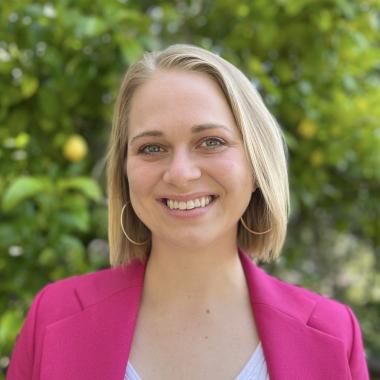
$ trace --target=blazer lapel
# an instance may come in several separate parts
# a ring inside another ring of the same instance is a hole
[[[106,283],[97,282],[96,277],[93,283],[82,284],[76,289],[78,298],[83,309],[74,315],[47,326],[44,342],[41,367],[41,380],[77,380],[89,379],[94,380],[122,380],[124,377],[137,317],[144,280],[145,264],[136,262],[126,267],[114,270]]]
[[[253,312],[268,368],[269,375],[271,380],[297,379],[302,380],[350,379],[344,345],[341,340],[316,329],[307,324],[316,305],[316,301],[304,295],[294,287],[272,277],[256,266],[246,254],[241,251],[239,253],[248,284]]]

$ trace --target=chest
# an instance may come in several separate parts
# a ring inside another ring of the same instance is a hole
[[[234,309],[225,307],[206,309],[202,312],[191,313],[177,312],[166,312],[154,313],[148,308],[141,307],[138,318],[129,358],[130,362],[143,380],[170,379],[207,379],[230,380],[236,377],[249,359],[256,348],[259,341],[255,323],[250,305],[246,304]]]

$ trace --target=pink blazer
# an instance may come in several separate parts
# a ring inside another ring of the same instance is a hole
[[[35,298],[15,346],[6,380],[123,380],[133,337],[142,291],[146,264],[135,261],[124,268],[111,269],[67,279],[46,286]],[[249,287],[252,309],[265,355],[271,380],[365,380],[369,378],[364,353],[360,327],[350,308],[342,304],[272,277],[256,266],[244,252],[239,253]]]

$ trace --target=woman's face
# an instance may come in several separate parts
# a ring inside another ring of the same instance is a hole
[[[242,140],[231,111],[221,90],[215,81],[203,73],[171,70],[158,72],[135,91],[132,101],[129,118],[129,136],[126,169],[132,206],[140,219],[151,230],[153,247],[156,242],[185,247],[200,247],[215,244],[236,242],[238,220],[248,205],[254,186],[253,175],[244,152]]]

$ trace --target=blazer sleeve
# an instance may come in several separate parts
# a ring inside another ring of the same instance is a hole
[[[11,357],[10,364],[7,371],[6,380],[29,380],[33,379],[35,353],[37,321],[38,312],[40,303],[46,289],[46,287],[36,295],[30,308],[21,330],[17,338]]]
[[[351,351],[349,357],[349,363],[351,374],[352,380],[369,380],[369,375],[365,355],[361,331],[358,320],[357,319],[349,306],[346,306],[349,315],[351,320],[352,334],[352,340]]]

